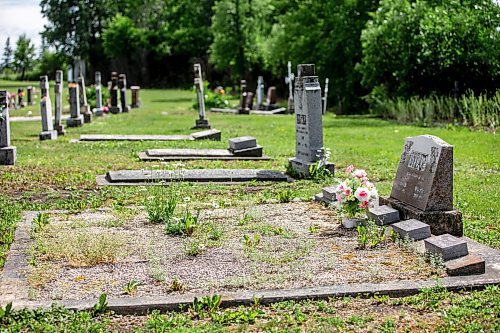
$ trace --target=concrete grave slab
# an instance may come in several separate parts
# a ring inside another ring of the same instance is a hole
[[[262,155],[262,147],[260,147],[260,155],[254,156],[236,155],[225,149],[152,149],[145,152],[139,152],[139,158],[144,161],[168,161],[191,160],[270,160],[269,156]]]
[[[396,233],[398,233],[401,238],[409,237],[411,239],[416,240],[420,240],[425,239],[431,236],[430,226],[420,221],[413,219],[407,220],[392,224],[391,226]]]
[[[399,221],[400,219],[398,211],[386,205],[382,205],[377,207],[369,208],[367,215],[370,219],[374,220],[377,225],[388,225]]]
[[[453,259],[459,258],[467,255],[468,251],[467,242],[463,239],[458,238],[448,234],[442,234],[444,235],[435,236],[424,240],[425,248],[426,252],[437,254],[442,256],[443,260],[446,261]]]
[[[245,136],[241,137],[233,138],[229,139],[229,149],[232,150],[239,150],[249,148],[256,147],[256,140],[254,137],[248,136]]]
[[[242,182],[255,181],[278,182],[288,182],[292,180],[289,177],[281,172],[269,170],[253,169],[200,169],[196,170],[132,170],[110,171],[104,176],[97,176],[97,183],[102,186],[109,185],[157,185],[158,183],[182,181],[183,182],[212,182],[226,184],[232,184]]]
[[[112,141],[186,141],[205,140],[209,140],[220,141],[221,137],[221,131],[217,130],[208,130],[206,131],[197,132],[187,135],[111,135],[95,134],[81,135],[79,141],[80,142],[89,142]]]

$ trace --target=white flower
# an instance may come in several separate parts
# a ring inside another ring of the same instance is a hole
[[[370,198],[370,192],[367,188],[363,187],[359,187],[355,192],[354,194],[357,199],[361,202],[368,202]]]
[[[213,208],[216,209],[220,208],[219,204],[215,202],[213,202],[212,205]]]

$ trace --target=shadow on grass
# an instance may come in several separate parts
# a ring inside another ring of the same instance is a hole
[[[377,128],[390,127],[396,125],[397,123],[391,121],[385,120],[381,118],[370,115],[365,115],[361,116],[336,116],[332,122],[330,118],[322,124],[324,128],[338,128],[339,124],[344,127],[379,127]]]

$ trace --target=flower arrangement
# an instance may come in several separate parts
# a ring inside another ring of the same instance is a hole
[[[373,183],[370,182],[366,172],[361,169],[354,169],[354,165],[351,165],[345,169],[345,177],[342,179],[337,179],[338,183],[336,191],[337,208],[343,212],[348,218],[354,218],[366,210],[369,206],[374,204],[378,198],[378,193]]]

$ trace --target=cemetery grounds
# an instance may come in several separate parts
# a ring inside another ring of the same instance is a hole
[[[258,168],[284,171],[288,158],[294,156],[295,144],[294,117],[289,115],[251,116],[206,113],[212,126],[222,131],[222,141],[168,142],[122,142],[70,143],[82,134],[188,134],[197,116],[197,111],[191,109],[196,94],[187,90],[141,90],[141,96],[144,106],[129,113],[98,118],[83,127],[67,129],[66,135],[52,142],[39,142],[40,122],[11,122],[13,144],[19,149],[16,167],[0,168],[0,268],[4,262],[17,223],[23,211],[65,211],[39,216],[40,230],[33,237],[38,246],[33,249],[30,275],[31,297],[38,299],[64,297],[68,294],[96,298],[106,283],[92,278],[92,268],[104,263],[125,262],[131,258],[148,266],[152,276],[139,276],[137,271],[120,270],[123,279],[107,290],[113,294],[181,293],[187,290],[213,295],[236,288],[285,288],[305,286],[311,281],[329,284],[367,279],[418,278],[440,277],[439,270],[419,263],[418,259],[389,243],[373,250],[357,249],[355,231],[341,231],[335,212],[311,201],[311,197],[334,180],[302,180],[291,183],[226,185],[182,184],[171,187],[96,187],[95,176],[111,170],[130,169]],[[179,331],[436,331],[499,331],[500,293],[496,285],[483,291],[448,292],[439,286],[409,297],[334,298],[327,301],[302,301],[250,306],[224,309],[213,308],[217,299],[209,298],[180,312],[145,316],[120,316],[99,310],[74,313],[63,309],[39,310],[33,314],[21,312],[0,330],[16,331],[16,326],[38,330],[163,332],[175,329]],[[464,213],[464,232],[466,236],[495,248],[500,248],[499,225],[499,146],[496,134],[456,127],[426,128],[403,125],[368,117],[344,117],[327,114],[323,120],[324,146],[332,151],[331,160],[340,172],[351,163],[366,170],[382,195],[389,195],[405,137],[431,133],[454,145],[454,205]],[[227,139],[246,135],[255,136],[271,161],[184,161],[180,163],[140,162],[137,152],[155,148],[227,148]],[[158,195],[176,198],[178,206],[175,214],[182,217],[186,211],[199,215],[201,224],[189,237],[167,236],[162,226],[148,224],[143,204]],[[234,267],[217,266],[227,257],[226,248],[249,260],[237,270],[252,272],[247,279],[235,279],[230,273]],[[162,270],[162,253],[185,257],[178,267]],[[190,279],[177,277],[190,268],[194,260],[206,260],[207,271],[193,271]],[[312,275],[299,265],[304,257],[320,271],[328,272],[324,277]],[[35,105],[21,110],[11,110],[11,117],[26,116],[29,109],[37,117],[40,109]],[[0,88],[13,89],[30,83],[0,81]],[[89,250],[84,254],[70,250],[75,243]],[[342,232],[346,233],[340,242],[331,240]],[[70,271],[53,262],[70,263]],[[67,287],[58,289],[53,278]],[[206,276],[221,284],[206,283]],[[253,274],[262,268],[262,274]]]

